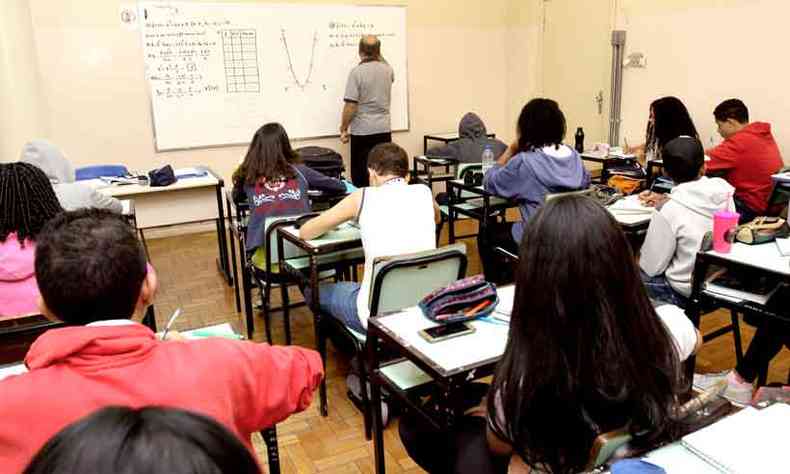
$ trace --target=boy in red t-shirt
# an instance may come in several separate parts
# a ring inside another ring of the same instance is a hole
[[[708,174],[724,177],[735,189],[735,197],[736,210],[741,214],[740,223],[751,221],[754,217],[766,214],[769,198],[773,187],[771,176],[779,171],[783,164],[778,147],[771,133],[771,125],[764,122],[749,123],[748,109],[740,99],[728,99],[717,106],[713,112],[719,133],[725,140],[719,145],[705,152],[712,159],[705,165]]]
[[[152,301],[157,287],[157,279],[133,230],[121,217],[106,210],[86,209],[60,214],[49,221],[37,238],[35,265],[41,296],[38,304],[43,315],[66,322],[69,327],[47,331],[35,341],[24,359],[29,372],[0,380],[0,464],[2,472],[20,472],[46,441],[65,426],[111,404],[138,408],[152,405],[185,409],[214,418],[237,436],[252,453],[251,433],[270,427],[308,406],[323,375],[321,359],[315,351],[294,347],[277,347],[245,341],[214,338],[192,341],[162,341],[148,328],[129,319],[135,314],[141,314]]]

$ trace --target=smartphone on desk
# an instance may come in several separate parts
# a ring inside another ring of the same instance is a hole
[[[427,342],[433,343],[473,333],[476,329],[474,327],[465,322],[455,322],[423,329],[419,331],[420,336],[424,338]]]

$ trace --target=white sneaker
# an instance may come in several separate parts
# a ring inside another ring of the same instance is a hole
[[[730,371],[722,371],[724,372],[713,373],[709,373],[701,374],[695,373],[693,377],[693,386],[696,390],[701,391],[705,391],[715,385],[720,381],[726,378]]]
[[[744,406],[749,405],[753,397],[754,388],[753,384],[742,380],[734,370],[732,370],[727,375],[727,387],[723,395],[723,397],[735,405]]]
[[[723,393],[722,397],[734,404],[740,406],[746,406],[751,402],[753,394],[753,384],[739,380],[734,370],[729,370],[720,373],[694,374],[693,383],[693,387],[698,390],[704,391],[713,386],[718,382],[722,380],[727,380],[727,387]]]

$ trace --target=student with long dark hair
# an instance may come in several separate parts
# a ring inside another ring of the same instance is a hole
[[[643,160],[650,161],[661,158],[661,151],[664,145],[675,138],[682,136],[688,136],[694,138],[699,138],[697,130],[686,107],[681,100],[673,96],[667,96],[654,100],[649,106],[649,118],[646,129],[645,144],[626,149],[630,152],[635,153]]]
[[[325,176],[303,164],[299,156],[292,148],[286,130],[278,123],[267,123],[257,130],[251,142],[244,160],[233,175],[234,195],[246,198],[250,208],[250,218],[246,238],[246,250],[251,253],[264,244],[265,218],[302,214],[310,211],[310,203],[307,191],[313,189],[334,193],[341,193],[345,191],[345,186],[341,181]],[[253,256],[253,261],[262,268],[265,264],[262,251]]]
[[[24,474],[118,473],[151,474],[161,473],[176,474],[257,474],[261,471],[252,455],[236,437],[219,423],[205,416],[179,409],[151,407],[138,409],[122,407],[107,407],[69,425],[58,433],[44,445],[25,470]]]
[[[35,276],[34,262],[37,237],[46,223],[63,210],[49,180],[42,170],[31,164],[23,163],[0,164],[0,317],[34,314],[38,312],[37,300],[39,292]]]
[[[509,457],[541,472],[562,473],[579,472],[584,468],[595,436],[622,427],[634,435],[637,443],[647,443],[674,432],[676,397],[681,389],[681,361],[693,353],[699,342],[698,333],[680,308],[667,305],[654,309],[640,281],[638,268],[627,240],[614,218],[600,205],[589,198],[573,196],[554,199],[539,210],[526,226],[516,276],[516,287],[508,343],[481,411],[485,418],[464,417],[459,424],[465,430],[440,437],[412,416],[401,419],[401,436],[408,452],[421,466],[431,472],[505,472]]]
[[[481,233],[478,238],[478,245],[484,270],[487,280],[499,283],[512,281],[508,262],[503,262],[493,248],[498,246],[517,254],[525,224],[544,202],[546,194],[583,189],[589,186],[590,176],[576,150],[562,143],[567,130],[565,118],[556,101],[543,98],[537,98],[529,101],[523,108],[518,119],[518,139],[498,159],[493,168],[487,171],[484,180],[485,190],[499,196],[517,200],[520,205],[521,220],[511,224],[489,226],[486,233]]]

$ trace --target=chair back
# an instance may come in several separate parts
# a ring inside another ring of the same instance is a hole
[[[463,242],[449,246],[411,254],[375,259],[373,266],[369,304],[370,312],[373,316],[414,306],[425,296],[436,289],[446,286],[464,277],[467,265],[466,248]]]
[[[593,197],[595,196],[595,187],[589,187],[589,188],[578,190],[549,193],[545,195],[545,203],[550,202],[551,200],[566,196],[576,196],[574,195]]]
[[[466,174],[476,172],[482,172],[482,163],[459,163],[457,167],[457,179],[463,180]],[[465,191],[461,191],[459,194],[459,198],[476,197],[480,197],[476,193],[472,193]]]
[[[265,245],[267,272],[271,270],[271,266],[279,260],[279,256],[277,244],[277,229],[293,225],[299,219],[306,216],[317,216],[319,213],[309,213],[296,215],[270,217],[265,220],[264,225]],[[287,259],[308,255],[305,251],[284,240],[283,244],[284,258]]]
[[[128,169],[122,165],[92,165],[90,166],[80,167],[75,170],[75,177],[76,181],[95,179],[101,177],[122,177],[129,174]]]
[[[625,446],[632,440],[632,436],[625,428],[616,430],[601,434],[594,439],[587,465],[584,472],[591,471],[609,461],[616,452],[616,451]]]

